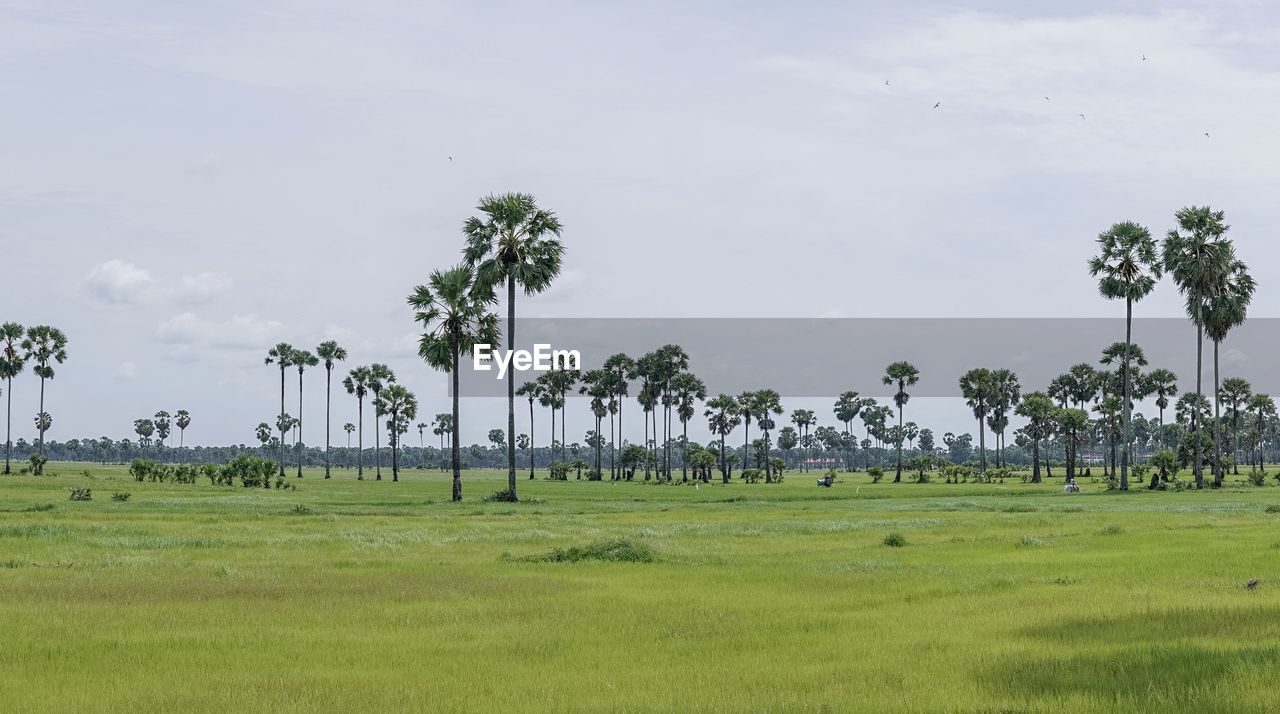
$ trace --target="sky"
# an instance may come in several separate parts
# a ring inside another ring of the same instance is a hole
[[[188,444],[252,443],[254,426],[278,412],[279,372],[261,360],[278,340],[309,347],[332,337],[349,349],[352,364],[386,361],[418,395],[425,418],[447,410],[445,380],[415,357],[416,328],[404,297],[431,272],[460,260],[461,225],[486,193],[529,191],[564,221],[565,269],[549,292],[517,302],[521,315],[548,317],[1085,317],[1122,315],[1122,306],[1101,300],[1085,267],[1097,233],[1119,220],[1137,220],[1163,236],[1179,206],[1204,203],[1226,211],[1236,245],[1260,285],[1250,314],[1274,318],[1277,311],[1274,191],[1279,182],[1280,10],[1264,2],[897,3],[559,2],[45,2],[0,0],[0,262],[5,267],[0,319],[62,327],[71,355],[48,388],[49,438],[132,437],[132,421],[161,409],[193,413]],[[959,400],[921,399],[909,417],[937,431],[968,429],[971,421]],[[506,423],[503,400],[473,399],[464,403],[464,442]],[[15,437],[33,438],[38,384],[29,371],[14,384]],[[1167,278],[1137,313],[1177,317],[1181,300]],[[307,376],[305,424],[321,424],[325,383],[320,369]],[[335,384],[334,440],[356,406]],[[570,431],[590,428],[585,408],[570,418]],[[828,421],[828,403],[796,401]]]

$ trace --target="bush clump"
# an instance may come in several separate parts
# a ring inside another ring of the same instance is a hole
[[[91,489],[87,488],[72,488],[70,491],[70,496],[69,500],[76,501],[88,501],[92,500]]]
[[[23,508],[21,512],[45,512],[54,510],[56,506],[52,503],[41,503],[37,504],[33,504]]]
[[[124,502],[128,501],[131,495],[129,492],[116,492],[111,495],[112,501],[119,502]]]
[[[518,502],[518,498],[508,489],[501,489],[481,498],[482,502],[498,502],[509,503]]]
[[[883,538],[883,545],[890,547],[904,547],[907,543],[907,542],[904,536],[898,533],[891,533]]]
[[[1264,512],[1271,514],[1280,513],[1280,504],[1272,504],[1265,507]]]
[[[607,562],[635,562],[648,563],[657,561],[656,553],[646,544],[625,538],[614,538],[595,541],[584,547],[575,546],[564,549],[556,548],[545,554],[531,559],[540,562],[577,562],[589,560]]]

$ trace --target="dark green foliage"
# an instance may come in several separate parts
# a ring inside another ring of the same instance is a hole
[[[1271,514],[1280,513],[1280,504],[1269,504],[1264,510],[1265,513]]]
[[[52,503],[41,503],[37,504],[33,504],[22,509],[22,512],[45,512],[54,510],[56,506]]]
[[[250,455],[242,455],[223,465],[220,482],[228,485],[237,480],[246,488],[254,487],[271,488],[271,479],[276,473],[276,464],[271,461]]]
[[[898,533],[892,533],[883,538],[883,545],[890,547],[904,547],[907,543],[905,537]]]
[[[747,483],[752,484],[756,483],[761,479],[761,475],[758,469],[743,469],[741,472],[741,476]]]
[[[295,504],[293,508],[290,510],[290,514],[295,515],[310,515],[313,513],[312,509],[307,506],[300,504]]]
[[[549,480],[566,481],[570,468],[568,464],[560,461],[556,461],[549,465]]]
[[[577,562],[589,560],[607,562],[629,562],[648,563],[657,561],[656,553],[646,544],[625,538],[615,538],[595,541],[584,547],[575,546],[565,549],[556,548],[541,556],[533,556],[528,560],[540,562]]]
[[[489,495],[482,498],[482,502],[500,502],[509,503],[518,502],[518,500],[514,494],[508,489],[496,491]]]
[[[879,483],[884,475],[884,469],[878,466],[872,466],[867,469],[867,473],[871,478],[873,483]]]
[[[91,489],[87,488],[72,488],[70,491],[70,496],[69,500],[76,501],[88,501],[92,500]]]
[[[127,492],[116,492],[112,494],[112,501],[119,502],[124,502],[129,500],[131,494]]]

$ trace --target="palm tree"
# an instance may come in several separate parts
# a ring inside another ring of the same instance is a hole
[[[725,437],[742,422],[742,411],[736,399],[732,396],[723,393],[707,402],[704,415],[708,420],[708,425],[711,433],[719,437],[720,447],[720,466],[723,482],[727,484],[730,480],[730,472],[726,461],[725,444]]]
[[[895,386],[894,402],[898,409],[898,423],[900,433],[902,429],[904,407],[911,397],[905,388],[915,385],[919,378],[919,370],[906,361],[896,361],[886,367],[886,371],[882,379],[883,385]],[[897,445],[897,459],[894,483],[901,483],[902,461],[902,442],[899,437]]]
[[[629,394],[629,381],[637,376],[637,362],[624,353],[617,353],[607,358],[601,367],[612,375],[611,383],[614,389],[613,396],[617,403],[617,417],[619,441],[625,442],[622,423],[622,406]],[[612,444],[611,447],[611,473],[615,470],[614,463],[615,459],[612,453]],[[614,478],[620,478],[620,473],[613,473]]]
[[[374,363],[368,366],[368,390],[373,395],[375,406],[375,464],[376,480],[381,480],[380,439],[379,423],[377,417],[383,415],[378,410],[376,406],[378,398],[385,387],[396,382],[396,377],[394,373],[387,365],[380,363]]]
[[[466,238],[464,257],[467,264],[474,272],[473,281],[480,291],[492,293],[496,286],[505,281],[507,309],[506,346],[508,350],[514,350],[517,285],[529,296],[545,291],[560,271],[564,248],[558,238],[563,227],[555,214],[538,206],[533,196],[519,192],[484,197],[477,206],[482,215],[470,218],[464,224],[463,232]],[[514,370],[508,372],[508,484],[511,498],[516,498]]]
[[[297,440],[297,465],[296,478],[302,478],[302,468],[305,449],[305,443],[302,438],[303,404],[303,375],[306,368],[315,366],[319,364],[319,358],[311,352],[306,350],[296,350],[293,356],[293,363],[297,370],[299,390],[299,408]]]
[[[1244,263],[1234,259],[1229,271],[1224,277],[1215,294],[1205,300],[1202,312],[1205,330],[1213,343],[1214,381],[1214,462],[1215,486],[1221,486],[1224,478],[1220,455],[1220,394],[1219,347],[1231,329],[1243,323],[1255,289],[1255,284]]]
[[[1236,377],[1223,380],[1219,389],[1219,395],[1227,404],[1228,417],[1231,425],[1231,445],[1233,468],[1234,474],[1239,475],[1238,463],[1239,439],[1241,417],[1245,406],[1252,396],[1251,384],[1245,379]]]
[[[459,371],[461,353],[471,354],[476,344],[493,344],[497,338],[497,316],[488,310],[494,300],[491,292],[478,289],[472,269],[464,264],[442,272],[438,270],[432,272],[426,285],[418,285],[407,299],[424,331],[419,342],[419,354],[430,366],[450,373],[452,381],[452,413],[450,423],[452,438],[453,501],[462,501],[460,470]],[[513,474],[511,470],[509,499],[516,499]],[[514,446],[513,426],[509,445]]]
[[[331,429],[330,425],[331,395],[332,372],[336,362],[345,361],[348,356],[347,350],[332,340],[327,340],[317,346],[316,351],[318,358],[322,360],[326,371],[326,421],[325,426],[326,430],[325,447],[325,479],[329,479],[331,475],[330,436]]]
[[[1268,423],[1276,417],[1276,406],[1272,398],[1266,394],[1256,394],[1249,398],[1247,408],[1254,416],[1255,428],[1259,436],[1257,462],[1261,470],[1265,474],[1265,465],[1262,435],[1266,432]]]
[[[1094,408],[1094,412],[1098,414],[1098,425],[1101,436],[1108,442],[1110,451],[1111,477],[1115,479],[1117,442],[1122,438],[1121,420],[1123,411],[1122,398],[1114,394],[1109,394],[1101,399]]]
[[[178,410],[176,413],[176,418],[175,422],[180,431],[180,450],[185,446],[185,429],[190,425],[191,421],[190,413],[186,410]]]
[[[344,387],[348,393],[355,396],[358,402],[358,460],[358,480],[363,480],[363,400],[367,395],[369,385],[372,379],[370,368],[366,366],[358,366],[350,371],[343,381]]]
[[[985,474],[986,465],[984,421],[990,407],[991,400],[995,397],[995,385],[992,371],[985,368],[976,368],[970,370],[960,377],[959,384],[963,396],[978,422],[980,461],[982,474]]]
[[[354,424],[347,422],[349,423],[344,423],[343,428],[347,435],[347,443],[346,448],[349,449],[350,447],[350,437],[352,433],[356,431],[356,426]]]
[[[1162,244],[1162,260],[1164,269],[1171,274],[1180,291],[1186,297],[1189,316],[1197,327],[1196,346],[1197,361],[1195,395],[1202,396],[1204,316],[1205,302],[1217,294],[1233,263],[1233,252],[1230,242],[1222,237],[1229,228],[1224,222],[1224,213],[1205,207],[1192,206],[1181,209],[1174,214],[1179,227],[1170,230]],[[1193,452],[1193,471],[1197,488],[1204,488],[1204,482],[1201,464],[1200,441],[1198,437],[1200,423],[1198,419],[1191,422]]]
[[[260,442],[264,451],[266,448],[268,443],[272,437],[272,431],[270,425],[265,422],[260,422],[257,426],[255,432],[255,436]]]
[[[158,448],[163,448],[164,442],[168,437],[171,432],[171,416],[167,411],[161,410],[154,415],[156,431],[158,436]]]
[[[1155,395],[1158,409],[1160,427],[1164,426],[1163,412],[1169,405],[1169,399],[1178,395],[1177,376],[1170,370],[1161,368],[1153,370],[1147,373],[1144,378],[1147,383],[1144,389],[1147,393]]]
[[[1131,422],[1131,379],[1128,348],[1132,343],[1132,317],[1133,303],[1144,298],[1152,292],[1163,271],[1163,266],[1157,255],[1156,244],[1148,229],[1135,222],[1128,221],[1115,224],[1097,237],[1100,253],[1089,260],[1090,276],[1099,277],[1099,291],[1105,299],[1124,299],[1126,307],[1126,352],[1121,368],[1122,375],[1123,423],[1122,427],[1124,446],[1119,489],[1128,491],[1128,465],[1130,460]]]
[[[279,366],[281,379],[280,400],[280,414],[285,415],[285,383],[286,369],[293,364],[293,360],[296,349],[289,344],[282,342],[277,344],[269,350],[263,364],[275,364]],[[286,431],[282,429],[280,438],[279,457],[279,476],[284,477],[284,445],[286,437]],[[277,419],[277,425],[284,424],[283,420]]]
[[[997,466],[1004,466],[1005,431],[1008,425],[1008,415],[1018,403],[1021,393],[1021,386],[1016,374],[1009,369],[999,369],[991,371],[994,390],[990,408],[991,413],[988,419],[988,423],[992,429],[997,441],[996,446]]]
[[[417,401],[415,395],[403,386],[389,383],[375,400],[375,412],[388,415],[387,427],[392,448],[392,482],[398,482],[399,459],[399,447],[402,435],[407,432],[409,425],[417,414]]]
[[[745,390],[736,396],[736,402],[739,408],[744,428],[744,446],[742,462],[742,467],[744,471],[747,467],[747,460],[750,448],[749,431],[751,423],[754,417],[754,412],[755,392]],[[761,466],[757,464],[757,469]]]
[[[781,415],[784,411],[781,404],[781,397],[775,390],[766,388],[752,392],[752,408],[758,426],[763,434],[763,449],[766,483],[772,483],[772,466],[769,459],[770,447],[770,432],[774,425],[772,415]]]
[[[808,438],[809,428],[817,423],[816,416],[812,410],[804,409],[795,409],[792,413],[792,421],[795,425],[798,433],[798,442],[802,450],[801,470],[807,470],[808,448],[807,444],[811,442]]]
[[[6,434],[5,445],[6,449],[4,475],[11,475],[12,440],[11,435],[11,420],[12,386],[13,379],[21,373],[25,366],[26,356],[22,343],[25,330],[20,324],[10,322],[0,325],[0,377],[7,381]]]
[[[534,432],[534,407],[535,401],[541,398],[543,391],[543,385],[541,381],[537,379],[525,381],[517,390],[515,394],[527,398],[529,405],[530,424],[529,429],[529,437],[531,445]],[[535,470],[533,454],[531,450],[530,454],[529,463],[530,470],[529,477],[532,481],[535,477]]]
[[[1069,483],[1075,479],[1076,449],[1086,439],[1089,426],[1089,419],[1087,414],[1083,409],[1069,408],[1055,410],[1056,427],[1066,451],[1066,466],[1067,472],[1066,479]]]
[[[1015,414],[1027,419],[1028,423],[1024,428],[1024,433],[1032,441],[1033,455],[1033,466],[1032,483],[1041,483],[1040,470],[1040,443],[1052,434],[1054,422],[1055,407],[1052,400],[1045,394],[1041,392],[1030,392],[1022,397],[1015,409]]]
[[[672,378],[672,389],[678,418],[682,425],[682,481],[688,481],[687,471],[689,454],[687,428],[688,422],[695,414],[695,403],[706,399],[707,394],[705,384],[700,378],[689,372],[682,372]],[[616,385],[611,378],[610,385],[616,394]],[[614,371],[613,376],[617,377]]]
[[[155,432],[155,426],[153,421],[149,419],[139,419],[134,421],[134,431],[139,437],[139,444],[144,447],[150,444],[150,438]]]
[[[66,347],[67,339],[62,330],[46,325],[30,327],[21,346],[25,353],[25,358],[34,362],[33,371],[41,379],[39,416],[37,426],[44,425],[46,415],[44,405],[45,381],[53,379],[55,375],[53,365],[63,363],[67,357]],[[38,429],[39,435],[38,452],[43,462],[44,452],[44,434],[48,427]],[[43,463],[36,470],[37,475],[43,475]]]

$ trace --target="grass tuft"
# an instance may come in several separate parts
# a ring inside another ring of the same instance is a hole
[[[556,548],[545,554],[538,556],[532,556],[527,559],[532,562],[575,562],[588,561],[650,563],[657,561],[657,555],[647,544],[626,538],[613,538],[595,541],[584,547]]]
[[[891,533],[883,538],[883,545],[890,547],[904,547],[907,543],[907,542],[904,536],[898,533]]]

